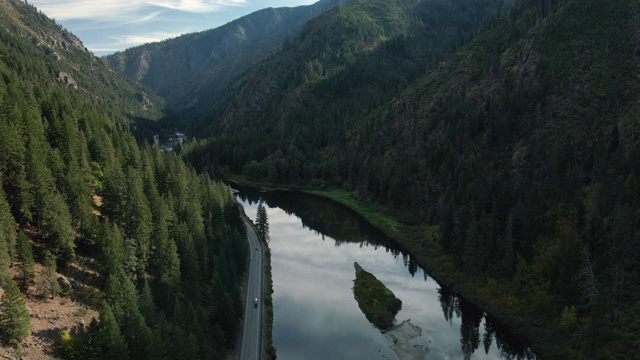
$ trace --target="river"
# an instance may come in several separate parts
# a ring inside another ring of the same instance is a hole
[[[353,293],[355,275],[354,261],[378,278],[402,301],[402,308],[395,318],[397,323],[407,320],[421,329],[421,335],[411,340],[409,344],[426,349],[426,359],[536,359],[535,355],[525,343],[512,335],[476,307],[428,276],[407,253],[367,223],[353,211],[323,198],[292,192],[260,192],[243,188],[237,195],[248,216],[255,219],[258,203],[262,201],[267,209],[270,231],[269,246],[271,253],[274,310],[273,341],[279,360],[372,359],[398,359],[389,337],[372,325],[359,308]]]

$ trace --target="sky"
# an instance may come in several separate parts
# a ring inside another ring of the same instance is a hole
[[[313,4],[316,0],[28,0],[28,3],[35,6],[41,11],[78,37],[88,49],[98,56],[106,55],[138,45],[151,42],[155,42],[185,34],[216,28],[243,16],[267,7],[289,7]]]

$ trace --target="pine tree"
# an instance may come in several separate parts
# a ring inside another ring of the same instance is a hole
[[[25,302],[18,288],[13,280],[10,277],[6,277],[2,285],[4,293],[0,299],[0,337],[2,341],[9,344],[16,345],[23,339],[29,335],[31,325],[30,320],[30,316],[26,308]]]
[[[57,280],[56,267],[56,259],[54,255],[48,252],[45,254],[44,267],[41,274],[42,279],[40,285],[43,295],[48,297],[51,299],[55,298],[58,294],[60,290],[60,286]]]
[[[126,321],[126,332],[125,336],[129,350],[131,353],[134,359],[144,359],[146,356],[146,349],[150,343],[152,334],[151,329],[146,324],[144,318],[136,306],[132,303],[128,303],[128,308],[124,311],[129,314]]]
[[[262,202],[258,206],[256,219],[256,223],[258,234],[264,242],[268,240],[269,226],[267,211]]]
[[[0,110],[0,155],[0,173],[3,175],[1,184],[4,189],[0,189],[0,202],[7,201],[14,204],[13,209],[15,216],[25,215],[26,216],[28,212],[22,201],[27,192],[25,188],[27,184],[24,166],[25,158],[26,154],[23,140],[17,125],[11,123],[12,118],[3,116],[3,111]],[[4,196],[6,191],[6,199]]]
[[[124,269],[124,244],[119,227],[106,219],[98,225],[98,244],[101,256],[100,255],[102,274],[107,277],[112,274],[115,274]]]
[[[71,215],[62,195],[57,191],[52,195],[51,202],[48,206],[48,211],[45,212],[45,219],[49,233],[49,239],[52,241],[53,249],[58,261],[62,264],[66,264],[74,258],[75,254],[75,231],[71,225],[72,221]]]
[[[0,184],[0,270],[8,266],[12,266],[15,256],[16,239],[15,232],[15,221],[10,211],[9,203],[8,203],[2,186]]]
[[[149,345],[146,350],[147,350],[147,357],[150,359],[163,360],[167,359],[168,360],[172,358],[169,355],[170,344],[169,339],[169,325],[163,314],[161,313],[157,320],[157,324],[152,333],[152,336]]]
[[[93,340],[92,348],[97,351],[98,359],[128,359],[129,355],[124,338],[121,333],[110,306],[108,304],[104,303],[100,312],[99,321]]]
[[[34,129],[30,129],[28,139],[28,147],[26,163],[26,171],[27,181],[32,185],[30,188],[29,208],[31,212],[32,224],[38,231],[43,231],[46,222],[45,215],[48,215],[49,219],[56,215],[52,208],[51,203],[55,189],[55,181],[51,172],[46,162],[49,154],[50,148],[43,136],[42,124],[38,126]]]
[[[119,325],[123,336],[133,357],[137,359],[144,357],[144,352],[151,338],[151,332],[138,308],[138,295],[134,285],[121,269],[117,274],[113,274],[109,276],[105,290],[105,299],[111,307],[115,320]]]
[[[168,304],[179,288],[181,274],[180,273],[180,260],[175,242],[171,239],[167,239],[158,250],[161,264],[159,274],[158,281],[161,288],[161,298]]]
[[[27,290],[30,285],[32,285],[35,277],[35,271],[34,269],[35,263],[33,255],[31,243],[24,232],[20,232],[16,247],[16,257],[18,264],[19,274],[18,272],[19,286],[23,292]]]
[[[155,322],[155,317],[157,313],[157,309],[153,300],[153,296],[148,281],[144,277],[142,288],[138,297],[139,310],[146,320],[146,322],[152,326]]]
[[[143,190],[143,181],[139,170],[131,168],[127,168],[127,185],[125,193],[126,202],[123,206],[124,216],[124,220],[122,226],[123,233],[126,238],[134,240],[135,248],[132,255],[136,256],[141,265],[139,270],[144,271],[148,260],[150,247],[151,221],[152,214],[146,197]]]

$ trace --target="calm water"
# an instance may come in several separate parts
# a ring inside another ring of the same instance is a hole
[[[478,309],[432,279],[404,252],[350,210],[324,199],[296,193],[278,192],[258,192],[244,189],[237,195],[248,216],[255,219],[258,203],[262,200],[267,208],[270,226],[270,243],[274,289],[274,316],[273,339],[279,360],[374,359],[398,359],[391,348],[392,342],[368,321],[359,308],[352,290],[355,277],[354,262],[358,262],[363,268],[377,277],[404,303],[396,318],[397,323],[411,318],[411,323],[422,328],[422,336],[412,340],[411,344],[428,348],[426,359],[534,359],[534,355],[526,345],[506,332]]]

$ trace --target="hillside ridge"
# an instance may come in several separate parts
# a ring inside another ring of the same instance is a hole
[[[173,108],[183,111],[191,109],[200,102],[208,103],[227,84],[257,61],[266,56],[279,47],[288,39],[294,36],[305,22],[324,11],[350,0],[323,0],[311,5],[285,8],[267,8],[242,17],[217,28],[181,36],[160,42],[137,46],[103,58],[109,65],[133,80],[151,89],[166,100]]]

